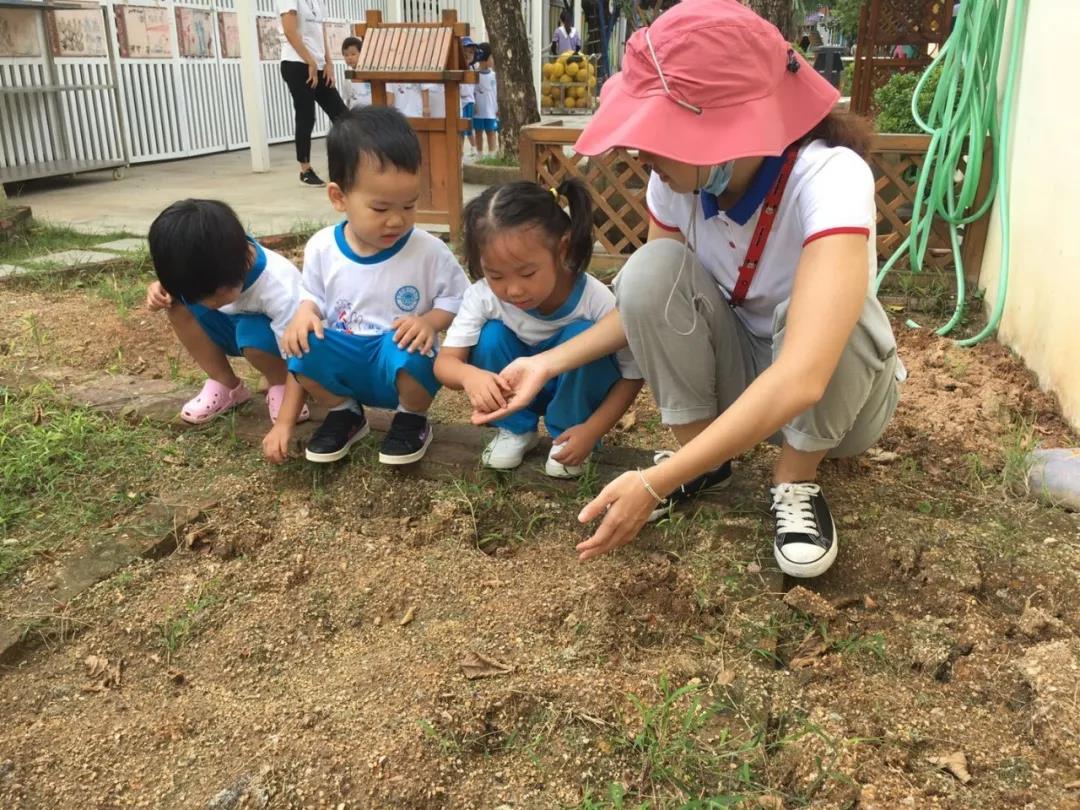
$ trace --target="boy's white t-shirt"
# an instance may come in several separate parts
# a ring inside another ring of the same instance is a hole
[[[244,289],[235,301],[219,308],[219,312],[229,315],[246,314],[262,314],[268,317],[280,348],[285,329],[294,316],[302,300],[315,300],[304,288],[300,272],[292,262],[275,252],[254,243],[256,250],[256,259],[247,279],[256,278],[248,287],[246,280]]]
[[[316,61],[320,71],[325,65],[326,44],[322,25],[325,15],[324,0],[277,0],[277,8],[279,16],[296,11],[299,31],[304,44]],[[282,28],[281,38],[282,42],[281,57],[282,61],[305,62],[285,36]]]
[[[387,83],[387,90],[394,92],[394,105],[405,117],[423,117],[423,107],[420,83]]]
[[[761,337],[772,337],[774,309],[790,297],[797,263],[805,245],[818,238],[839,233],[865,234],[871,279],[876,271],[876,209],[874,199],[874,179],[868,164],[853,151],[817,140],[804,146],[796,159],[761,259],[743,303],[733,310],[752,334]],[[730,299],[758,221],[762,205],[740,213],[740,203],[707,219],[699,194],[675,193],[653,172],[648,184],[646,198],[651,218],[662,228],[687,235],[690,221],[694,216],[694,253],[715,280],[726,298]]]
[[[587,273],[581,273],[567,301],[552,314],[544,315],[534,310],[526,311],[499,299],[491,289],[486,279],[479,280],[470,286],[453,321],[447,331],[443,347],[469,348],[477,344],[483,327],[488,321],[499,320],[528,346],[535,346],[552,337],[572,322],[583,320],[595,323],[615,309],[616,299],[611,290],[601,282]],[[616,357],[622,376],[628,379],[641,379],[642,375],[628,347],[618,352]]]
[[[366,106],[372,105],[372,92],[370,83],[366,82],[356,82],[349,80],[345,80],[343,87],[343,99],[345,103],[350,109],[354,109]]]
[[[371,256],[358,256],[346,242],[343,223],[325,228],[314,234],[305,246],[303,284],[321,310],[326,327],[357,335],[377,335],[392,330],[391,324],[399,317],[425,314],[436,308],[456,314],[470,282],[449,248],[438,238],[422,230],[414,229],[393,246]]]
[[[463,112],[465,104],[472,102],[475,102],[476,90],[476,84],[460,83],[459,88],[460,101]]]
[[[428,97],[429,117],[434,118],[444,118],[446,115],[446,103],[445,86],[440,83],[425,83],[421,85],[421,89],[428,92]]]
[[[476,88],[474,117],[481,119],[494,119],[498,117],[497,89],[495,70],[490,70],[478,74],[478,83]]]

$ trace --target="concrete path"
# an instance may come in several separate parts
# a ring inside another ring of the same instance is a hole
[[[303,224],[329,224],[341,220],[341,215],[330,207],[325,190],[300,185],[291,142],[270,147],[271,172],[260,174],[251,173],[249,152],[244,150],[153,164],[137,164],[127,169],[123,179],[113,180],[111,171],[39,181],[8,189],[11,203],[31,206],[36,219],[67,225],[89,232],[126,231],[144,235],[158,212],[175,200],[187,197],[219,198],[231,204],[253,234],[264,235],[288,232]],[[320,140],[313,145],[314,168],[325,178],[325,143]],[[465,185],[464,196],[466,201],[481,193],[482,187]]]

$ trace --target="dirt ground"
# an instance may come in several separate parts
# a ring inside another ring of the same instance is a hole
[[[595,483],[585,482],[577,496],[513,485],[512,478],[426,482],[379,467],[370,443],[340,466],[315,469],[301,461],[240,476],[219,474],[212,462],[190,466],[190,477],[211,482],[220,500],[177,552],[107,579],[70,609],[70,625],[0,675],[0,806],[15,808],[121,807],[574,808],[1080,808],[1080,521],[1076,515],[1038,505],[1022,493],[1023,454],[1032,447],[1076,444],[1053,402],[1008,351],[993,343],[967,350],[896,324],[909,375],[898,414],[878,447],[863,459],[826,465],[822,481],[839,522],[840,558],[828,575],[803,586],[777,577],[769,546],[768,469],[776,451],[764,446],[737,462],[736,483],[717,505],[688,510],[644,532],[633,546],[587,566],[576,563],[571,547],[585,534],[573,518]],[[94,288],[0,288],[0,366],[55,364],[161,378],[196,379],[161,319],[128,304],[118,281],[116,295]],[[645,395],[612,443],[654,448],[670,443]],[[52,564],[45,556],[1,587],[12,597]],[[445,397],[439,418],[461,419],[461,399]],[[187,433],[183,440],[213,442],[213,434]]]

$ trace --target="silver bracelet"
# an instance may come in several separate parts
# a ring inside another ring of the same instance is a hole
[[[641,469],[637,469],[637,473],[645,490],[655,499],[657,503],[661,503],[665,500],[661,496],[660,497],[645,477],[643,472]]]

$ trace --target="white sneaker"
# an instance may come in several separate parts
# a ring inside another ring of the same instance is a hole
[[[581,465],[566,465],[552,458],[562,450],[565,444],[553,444],[545,465],[545,474],[552,478],[569,479],[580,477],[585,471],[592,454],[589,454]]]
[[[516,468],[522,463],[524,456],[538,444],[539,437],[536,431],[522,434],[516,434],[504,429],[500,428],[494,438],[484,449],[481,459],[484,466],[492,469],[507,470]]]

